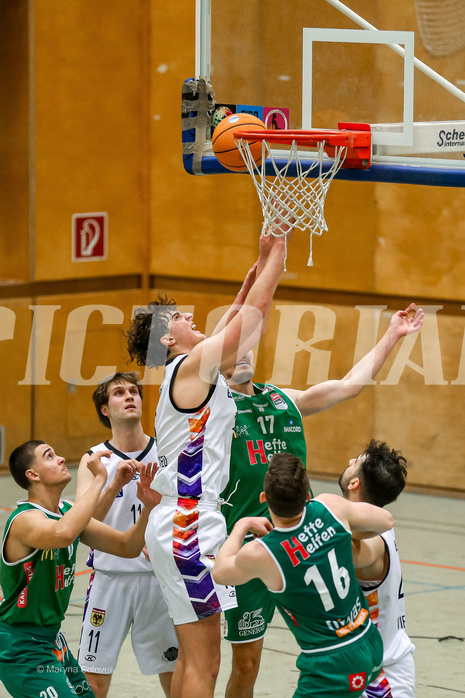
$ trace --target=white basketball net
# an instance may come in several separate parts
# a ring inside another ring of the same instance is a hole
[[[271,144],[265,140],[262,143],[262,160],[260,165],[256,164],[251,152],[248,141],[244,139],[237,139],[236,143],[251,175],[262,206],[263,220],[262,235],[286,236],[294,228],[310,231],[310,252],[308,265],[313,266],[312,249],[312,235],[319,235],[328,230],[324,215],[325,198],[332,180],[342,166],[347,153],[347,146],[336,147],[334,158],[328,170],[323,171],[324,141],[319,143],[313,160],[308,164],[309,153],[298,150],[296,141],[292,142],[287,160],[284,164],[275,161],[286,154],[282,151],[271,152]],[[266,175],[266,160],[273,165],[273,175]],[[306,161],[304,167],[302,163],[304,156]]]

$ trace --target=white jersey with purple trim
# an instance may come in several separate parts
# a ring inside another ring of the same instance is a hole
[[[153,488],[165,496],[210,501],[216,501],[228,482],[231,445],[236,412],[235,404],[228,386],[223,376],[218,372],[217,378],[204,402],[191,410],[180,409],[174,403],[172,395],[173,383],[180,365],[187,355],[180,355],[169,361],[166,366],[164,379],[160,389],[160,397],[156,412],[155,424],[159,461],[159,469],[152,484]]]
[[[388,666],[398,661],[407,654],[414,651],[415,647],[411,641],[405,630],[405,606],[401,566],[396,544],[395,534],[393,529],[381,535],[389,554],[389,569],[383,581],[375,582],[359,581],[369,604],[371,619],[377,626],[383,640],[384,649],[383,658],[383,665]]]
[[[126,531],[136,522],[141,512],[143,505],[137,497],[137,483],[140,473],[136,473],[130,482],[125,485],[117,495],[109,511],[102,521],[118,531]],[[92,550],[87,564],[95,569],[107,572],[142,573],[153,573],[152,566],[142,553],[136,558],[123,558],[96,550]],[[119,451],[107,441],[101,443],[90,449],[91,453],[103,450],[112,451],[112,456],[100,459],[107,469],[108,477],[105,489],[114,478],[118,464],[123,460],[135,459],[145,464],[157,461],[157,449],[154,437],[150,437],[148,444],[143,451],[124,453]]]

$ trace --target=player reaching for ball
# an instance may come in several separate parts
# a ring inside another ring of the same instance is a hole
[[[216,584],[211,575],[214,559],[226,535],[225,519],[217,509],[219,496],[228,480],[231,442],[236,410],[229,388],[220,372],[234,366],[238,359],[256,344],[266,327],[273,296],[283,268],[285,245],[283,239],[261,236],[259,259],[246,276],[241,292],[243,299],[238,308],[228,313],[228,319],[210,339],[197,330],[191,313],[179,313],[174,302],[162,296],[136,313],[128,335],[128,352],[139,365],[156,366],[166,365],[155,422],[160,467],[152,487],[162,494],[158,515],[150,519],[146,540],[148,551],[175,626],[179,642],[179,655],[172,682],[172,693],[179,698],[208,698],[213,696],[220,662],[220,611],[236,605],[234,588]],[[255,281],[257,265],[262,271]]]

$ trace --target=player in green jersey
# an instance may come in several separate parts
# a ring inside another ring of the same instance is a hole
[[[352,531],[366,537],[377,535],[392,528],[394,522],[390,513],[371,504],[351,502],[335,495],[323,494],[311,500],[308,478],[301,460],[288,452],[272,456],[260,499],[267,501],[274,529],[267,518],[247,517],[239,520],[220,550],[212,573],[217,583],[241,585],[255,578],[260,579],[275,597],[277,607],[301,648],[297,664],[301,674],[294,698],[330,696],[332,698],[357,698],[382,669],[382,640],[376,628],[371,622],[367,603],[356,579],[352,556]],[[248,531],[261,538],[242,545]]]
[[[254,356],[251,351],[231,369],[224,372],[236,404],[237,410],[234,435],[231,450],[230,473],[229,483],[221,496],[225,504],[222,508],[229,534],[237,520],[244,516],[268,516],[267,504],[258,501],[269,461],[273,454],[284,451],[292,452],[306,464],[306,446],[302,418],[324,411],[343,401],[356,397],[379,371],[399,339],[420,329],[423,323],[424,313],[422,309],[414,310],[412,303],[406,310],[396,312],[392,317],[389,328],[373,350],[364,357],[341,380],[329,380],[302,390],[286,388],[282,389],[270,384],[253,383],[255,369]],[[254,580],[237,589],[237,608],[225,612],[225,639],[232,643],[232,668],[226,691],[226,698],[252,698],[260,663],[264,635],[274,613],[273,601],[260,581]],[[240,293],[236,300],[236,306],[240,306],[242,297]]]
[[[12,451],[9,462],[10,472],[17,483],[29,493],[9,518],[4,533],[0,566],[3,596],[0,606],[0,679],[9,693],[16,698],[70,698],[77,695],[86,698],[95,696],[59,630],[68,605],[74,582],[77,543],[81,540],[91,547],[122,557],[136,557],[142,550],[149,511],[159,502],[158,494],[149,488],[156,470],[153,465],[141,466],[139,496],[145,506],[136,524],[129,531],[121,532],[91,518],[107,478],[107,471],[100,458],[111,454],[107,451],[100,451],[89,458],[88,467],[94,476],[94,481],[83,498],[73,506],[60,498],[71,477],[64,459],[56,454],[50,445],[40,440],[31,440]],[[127,461],[127,468],[135,471],[140,467],[136,461]]]

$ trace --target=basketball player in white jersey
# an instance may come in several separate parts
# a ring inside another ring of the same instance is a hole
[[[249,272],[241,290],[239,307],[227,314],[227,321],[210,339],[196,329],[192,314],[179,312],[173,302],[161,296],[146,309],[138,309],[128,334],[128,353],[139,365],[156,366],[166,365],[155,422],[160,467],[152,487],[162,494],[158,515],[151,519],[146,535],[147,548],[175,625],[179,642],[179,657],[173,678],[173,694],[178,698],[209,698],[213,696],[220,660],[220,612],[236,605],[234,588],[215,584],[211,572],[216,554],[226,535],[225,519],[217,509],[219,496],[228,481],[230,451],[236,408],[227,384],[220,372],[232,366],[258,342],[270,311],[272,298],[282,272],[285,254],[285,239],[261,237],[259,262]],[[257,265],[261,273],[255,278]]]
[[[150,563],[142,553],[135,559],[125,559],[94,550],[88,563],[93,569],[86,598],[78,660],[97,698],[106,698],[123,641],[130,630],[133,649],[142,674],[147,675],[158,674],[165,695],[169,698],[172,674],[176,661],[178,645],[174,628],[159,584]],[[86,465],[91,453],[100,451],[111,452],[109,456],[101,459],[108,472],[107,483],[100,496],[95,517],[118,530],[125,531],[133,525],[140,515],[141,505],[136,496],[139,464],[158,462],[155,438],[144,433],[141,423],[142,409],[142,389],[135,372],[114,374],[100,383],[92,395],[99,419],[112,433],[110,439],[95,446],[82,458],[78,472],[77,501],[85,494],[92,483],[93,477]]]
[[[415,668],[413,656],[414,646],[405,630],[405,607],[401,567],[393,529],[379,536],[361,541],[353,541],[353,554],[356,573],[369,604],[372,619],[376,624],[383,640],[383,671],[373,684],[367,687],[364,695],[368,698],[415,698]],[[405,458],[397,451],[389,449],[386,444],[372,440],[363,454],[352,460],[340,478],[339,483],[344,497],[355,502],[367,502],[383,507],[396,500],[404,488],[407,471]]]

